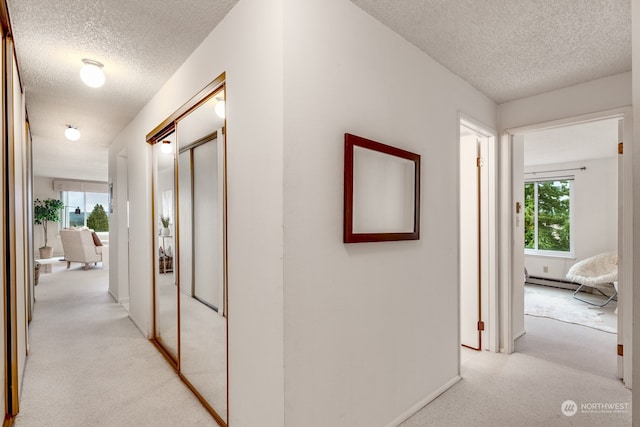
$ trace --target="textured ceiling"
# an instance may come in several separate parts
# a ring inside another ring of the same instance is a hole
[[[544,165],[558,163],[564,163],[596,159],[613,158],[617,157],[618,141],[618,119],[607,119],[557,128],[543,130],[526,134],[524,140],[524,156],[525,166]]]
[[[34,173],[38,175],[97,180],[107,180],[107,146],[235,4],[237,0],[193,0],[182,2],[171,0],[7,0],[27,102],[34,144]],[[357,5],[498,103],[516,99],[631,70],[631,0],[351,0]],[[103,88],[93,89],[83,85],[78,76],[82,57],[103,62],[107,81]],[[83,137],[75,144],[64,140],[63,131],[67,124],[77,125]]]
[[[498,103],[517,99],[631,70],[631,0],[374,0],[351,0],[357,5],[379,20],[457,75]]]
[[[107,146],[142,107],[159,89],[234,5],[238,0],[192,0],[183,3],[170,0],[136,1],[126,0],[54,0],[46,2],[39,0],[7,0],[34,143],[34,173],[38,175],[107,181]],[[78,77],[83,57],[104,63],[106,83],[102,88],[94,89],[84,85]],[[67,124],[76,125],[83,135],[79,141],[71,143],[64,138],[63,132]]]

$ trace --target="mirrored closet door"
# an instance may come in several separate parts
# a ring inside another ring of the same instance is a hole
[[[226,162],[224,104],[224,81],[223,76],[194,98],[191,102],[162,124],[147,139],[153,145],[154,171],[158,176],[154,181],[154,222],[158,229],[154,233],[155,252],[154,283],[154,340],[163,353],[173,360],[179,375],[210,411],[219,424],[226,425],[228,417],[227,338],[226,217]],[[163,163],[161,155],[163,149],[173,160],[171,165]],[[168,231],[163,231],[168,221]],[[172,180],[165,178],[172,173]]]
[[[154,234],[154,337],[170,359],[177,363],[178,353],[178,295],[174,270],[176,246],[175,235],[175,162],[175,131],[161,137],[159,144],[153,144],[153,183],[154,187],[153,198],[153,209],[156,227]]]

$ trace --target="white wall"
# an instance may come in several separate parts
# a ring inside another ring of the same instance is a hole
[[[500,128],[502,130],[547,122],[592,113],[614,109],[631,105],[631,73],[627,72],[581,84],[498,105],[498,113]]]
[[[109,212],[110,230],[117,230],[114,232],[110,231],[108,239],[109,243],[110,268],[111,272],[109,276],[109,292],[115,300],[121,303],[125,303],[127,308],[129,301],[129,271],[128,267],[129,257],[129,250],[127,237],[129,232],[127,212],[127,205],[129,198],[129,187],[128,176],[130,167],[129,165],[126,148],[114,156],[112,167],[117,180],[113,187],[113,191],[111,203],[112,212]],[[120,242],[120,247],[117,242]],[[113,267],[115,263],[116,268]]]
[[[565,169],[587,167],[585,171],[575,171],[574,190],[574,220],[572,233],[574,237],[575,258],[563,258],[532,255],[525,255],[525,265],[530,275],[542,277],[566,280],[566,274],[571,266],[581,260],[600,253],[617,250],[618,204],[618,182],[617,157],[586,161],[525,167],[525,172],[558,169]],[[546,265],[548,272],[543,272]]]
[[[38,176],[34,176],[33,189],[33,200],[50,198],[59,199],[61,194],[53,189],[53,178]],[[49,222],[48,225],[48,245],[52,247],[54,251],[54,256],[63,256],[63,251],[61,241],[59,235],[59,223]],[[34,253],[36,258],[39,258],[38,248],[44,245],[44,230],[42,225],[34,225]]]
[[[130,316],[146,335],[150,334],[152,264],[151,243],[150,148],[145,142],[145,135],[221,73],[226,71],[228,192],[229,406],[230,424],[240,426],[282,426],[284,422],[283,381],[283,321],[282,208],[283,202],[282,129],[283,123],[282,0],[241,0],[109,147],[109,175],[118,191],[117,156],[126,147],[129,165],[130,235],[130,251],[132,258],[130,265]],[[125,251],[126,243],[117,238],[117,230],[111,230],[110,243]],[[111,277],[119,277],[118,265],[111,264]],[[121,227],[117,217],[112,217],[111,226]],[[124,215],[123,206],[118,206],[115,215]]]
[[[287,426],[381,426],[399,420],[458,375],[459,330],[458,307],[458,115],[460,111],[495,128],[495,104],[347,0],[285,0],[285,153],[284,197],[285,241],[285,396]],[[422,154],[421,240],[415,241],[354,244],[342,244],[343,182],[343,133],[352,133]]]

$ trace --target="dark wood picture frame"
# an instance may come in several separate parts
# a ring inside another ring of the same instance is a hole
[[[343,239],[344,243],[380,242],[385,241],[419,240],[420,208],[420,177],[421,159],[420,155],[345,132],[344,149],[344,228]],[[354,221],[354,165],[355,147],[359,147],[387,155],[393,156],[413,162],[414,167],[413,174],[413,229],[409,232],[391,229],[380,232],[356,232]]]

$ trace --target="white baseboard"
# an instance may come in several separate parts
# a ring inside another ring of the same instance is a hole
[[[391,422],[385,427],[395,427],[405,421],[420,410],[439,396],[450,388],[455,384],[462,379],[460,375],[456,376],[433,392],[428,395],[423,399],[412,406],[406,411]]]
[[[526,334],[526,330],[522,330],[522,331],[514,336],[514,341],[519,338]]]
[[[116,296],[112,293],[111,289],[109,289],[108,292],[111,297],[112,298],[114,302],[118,302],[118,300]]]

